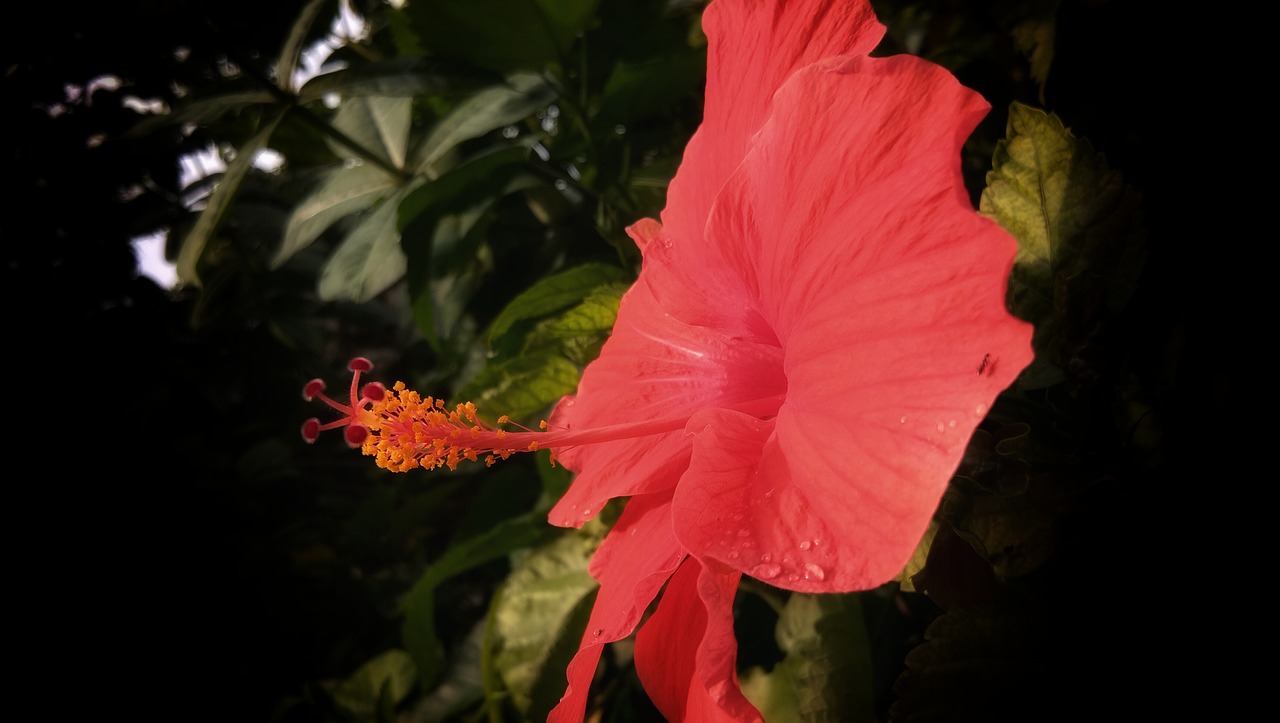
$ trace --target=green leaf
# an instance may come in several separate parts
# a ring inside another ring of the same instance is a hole
[[[980,202],[980,211],[996,220],[1019,241],[1009,288],[1009,300],[1014,314],[1035,324],[1036,363],[1024,374],[1023,385],[1029,387],[1046,386],[1061,378],[1061,371],[1080,339],[1067,337],[1070,328],[1093,328],[1093,319],[1082,317],[1102,309],[1119,310],[1133,293],[1144,258],[1144,235],[1137,195],[1086,140],[1075,138],[1056,116],[1015,102],[1011,107],[1005,139],[998,143]]]
[[[510,76],[505,84],[483,89],[460,103],[437,122],[413,153],[412,167],[418,172],[423,172],[460,143],[521,120],[553,101],[556,96],[556,91],[537,74],[518,73]]]
[[[378,200],[390,194],[398,185],[398,180],[376,166],[361,164],[349,167],[340,167],[330,172],[324,182],[295,208],[287,223],[281,247],[271,262],[272,268],[278,268],[296,253],[309,245],[327,229],[341,218],[372,207]]]
[[[423,177],[424,182],[417,185],[399,205],[399,226],[403,230],[420,215],[462,211],[486,198],[494,200],[508,193],[513,178],[528,159],[530,151],[526,145],[495,147],[478,154],[432,180]]]
[[[566,56],[578,34],[582,32],[593,17],[598,0],[446,0],[442,2],[411,2],[402,9],[410,21],[409,25],[419,41],[433,55],[461,58],[478,66],[503,71],[519,69],[542,70]]]
[[[1063,715],[1063,701],[1055,696],[1036,695],[1036,686],[1046,686],[1054,672],[1038,664],[1048,646],[1042,617],[1003,600],[978,606],[970,606],[947,611],[932,622],[925,632],[926,642],[910,651],[905,660],[906,668],[893,685],[897,698],[890,711],[890,720],[947,720],[976,721],[1057,719]],[[1032,708],[1022,707],[1029,701]]]
[[[416,723],[443,723],[447,721],[475,720],[461,717],[462,712],[484,698],[483,667],[484,643],[487,621],[480,621],[472,630],[460,646],[451,655],[440,682],[429,694],[414,704],[412,720]]]
[[[362,303],[373,298],[404,277],[406,266],[406,258],[399,245],[400,233],[397,221],[398,205],[413,187],[407,187],[394,193],[364,217],[348,234],[322,270],[318,285],[318,294],[321,299],[329,301],[343,299]]]
[[[504,414],[518,420],[529,420],[543,412],[566,394],[571,394],[576,390],[580,376],[579,368],[561,355],[548,353],[527,355],[488,365],[458,392],[459,397],[474,402],[491,421]]]
[[[590,542],[575,530],[534,551],[521,560],[495,595],[491,607],[487,647],[489,698],[508,693],[522,720],[544,720],[564,692],[564,671],[576,651],[599,586],[586,569],[592,552]]]
[[[1020,51],[1028,58],[1031,76],[1039,87],[1039,100],[1042,105],[1045,101],[1045,88],[1053,58],[1056,29],[1056,17],[1051,14],[1046,17],[1021,21],[1013,27],[1011,34]]]
[[[621,298],[631,286],[625,282],[614,282],[601,285],[590,291],[583,301],[560,316],[552,318],[538,327],[538,333],[545,337],[561,339],[606,335],[611,331],[615,322]]]
[[[270,105],[278,102],[278,97],[268,90],[247,90],[226,93],[192,101],[177,108],[171,113],[149,117],[130,128],[122,137],[126,139],[132,139],[144,137],[159,129],[185,125],[207,126],[220,119],[230,112],[243,110],[251,106]]]
[[[628,283],[616,282],[596,287],[581,303],[562,314],[542,321],[531,331],[525,341],[523,354],[541,351],[558,351],[579,366],[584,366],[599,355],[600,349],[611,333],[617,314],[621,298],[629,288]]]
[[[400,649],[391,649],[363,664],[356,672],[336,686],[332,693],[335,704],[355,721],[367,721],[372,723],[383,719],[379,712],[403,701],[412,689],[417,679],[416,669],[408,653]]]
[[[496,75],[481,72],[448,59],[436,58],[403,57],[354,66],[316,76],[307,82],[299,92],[299,100],[303,103],[315,102],[330,94],[336,94],[345,98],[373,96],[410,98],[424,96],[445,95],[450,96],[467,94],[496,80]]]
[[[779,618],[776,633],[778,645],[787,656],[770,673],[752,672],[744,689],[750,700],[773,709],[780,709],[794,701],[794,714],[766,719],[812,723],[850,723],[875,721],[873,675],[869,643],[860,600],[857,594],[834,594],[812,595],[796,593],[790,597]]]
[[[451,546],[433,563],[415,583],[402,602],[405,618],[402,631],[405,646],[417,667],[424,689],[430,690],[445,668],[444,655],[435,629],[434,598],[436,587],[450,578],[484,563],[507,555],[517,550],[535,545],[551,529],[541,515],[528,515],[504,521],[485,532]]]
[[[601,107],[597,116],[604,124],[630,123],[668,110],[675,102],[697,91],[706,78],[706,49],[685,49],[658,58],[636,63],[618,63],[605,85]]]
[[[340,106],[332,121],[332,126],[362,147],[397,169],[404,169],[409,132],[412,100],[408,98],[380,97],[362,97],[345,100]],[[353,152],[343,144],[326,139],[336,155],[350,158]]]
[[[201,287],[197,266],[210,239],[217,230],[236,196],[240,186],[252,167],[258,151],[265,148],[270,137],[284,116],[284,110],[272,114],[267,122],[237,150],[235,158],[231,161],[209,197],[206,207],[201,213],[192,229],[183,240],[176,263],[176,271],[179,283]]]
[[[321,10],[331,0],[312,0],[304,8],[292,27],[284,45],[277,66],[277,78],[276,82],[279,87],[291,93],[294,89],[294,78],[302,50],[308,38],[310,29]]]
[[[489,334],[490,346],[497,346],[503,337],[517,322],[542,317],[581,302],[600,287],[613,283],[626,281],[626,272],[617,267],[605,264],[586,264],[557,273],[542,279],[513,299],[499,314],[490,325]],[[584,310],[582,317],[588,317],[592,311]]]

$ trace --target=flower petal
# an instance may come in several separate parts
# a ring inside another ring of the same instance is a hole
[[[902,568],[926,527],[971,435],[995,397],[1031,361],[1031,327],[1007,314],[1003,298],[1016,244],[1008,234],[973,210],[960,178],[959,146],[988,107],[936,65],[907,57],[833,59],[799,70],[775,96],[774,113],[756,136],[751,151],[717,198],[707,238],[759,302],[760,311],[786,350],[787,400],[769,425],[724,411],[701,415],[688,429],[695,434],[693,458],[672,505],[681,542],[697,557],[716,559],[781,587],[812,592],[865,589],[888,581]]]
[[[795,70],[827,57],[848,54],[866,54],[878,44],[885,31],[867,0],[769,0],[758,2],[711,2],[701,19],[708,39],[708,66],[703,123],[688,144],[679,170],[669,188],[667,206],[662,215],[663,222],[681,243],[698,243],[715,196],[746,153],[748,141],[768,116],[771,96]]]
[[[567,668],[568,687],[560,702],[549,715],[548,721],[583,721],[591,684],[604,644],[627,637],[634,631],[646,609],[686,555],[675,539],[670,516],[670,495],[647,495],[631,497],[618,521],[591,559],[590,572],[600,583],[600,589],[578,652]]]
[[[740,573],[714,573],[693,558],[687,558],[668,583],[656,609],[637,634],[635,657],[637,672],[650,698],[668,720],[691,722],[734,721],[761,721],[760,713],[741,694],[736,667],[737,648],[732,607]]]
[[[633,423],[667,419],[676,420],[674,431],[557,450],[557,457],[566,467],[580,474],[548,516],[553,525],[580,526],[612,498],[668,490],[676,484],[687,463],[690,444],[682,425],[696,410],[711,406],[735,406],[761,399],[770,400],[769,414],[775,412],[786,387],[781,369],[782,351],[776,346],[735,338],[722,329],[687,325],[666,312],[658,303],[643,277],[623,297],[615,326],[598,359],[587,365],[576,396],[563,399],[549,420],[555,429],[594,429],[624,422]]]

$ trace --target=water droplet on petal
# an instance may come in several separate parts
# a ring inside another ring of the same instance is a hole
[[[977,404],[974,410],[974,417],[981,417],[985,414],[986,408],[983,404]]]
[[[743,520],[745,516],[741,513],[737,513],[733,515],[733,521],[738,522]]]
[[[908,421],[906,416],[902,416],[901,418],[900,416],[899,422],[900,424],[904,424]]]
[[[771,488],[765,493],[764,498],[766,499],[770,499],[773,495],[774,491],[775,490]]]
[[[588,508],[584,508],[582,512],[582,516],[585,517],[589,517],[591,514],[591,510]]]
[[[738,537],[743,538],[749,537],[751,533],[748,529],[742,528],[737,532]]]
[[[781,572],[781,568],[775,564],[761,564],[754,567],[749,573],[754,577],[764,580],[775,578]]]
[[[799,544],[799,548],[802,550],[809,550],[811,546],[811,542],[807,540],[802,540]]]
[[[936,426],[936,430],[940,433],[944,433],[946,431],[946,427],[943,423],[939,422]]]
[[[953,418],[948,421],[948,426],[951,428],[956,428],[957,426],[957,420]]]
[[[807,580],[816,580],[820,581],[825,579],[825,572],[823,568],[813,563],[807,563],[805,566],[805,571],[804,578]]]
[[[739,556],[739,552],[735,550],[728,553],[728,557],[731,559],[737,559]]]
[[[772,555],[769,553],[763,553],[759,559],[763,562],[770,562],[772,559]]]
[[[812,541],[813,546],[816,547],[820,544],[820,538],[814,538]]]
[[[790,574],[788,577],[788,581],[792,583],[798,582],[800,577],[796,574]]]

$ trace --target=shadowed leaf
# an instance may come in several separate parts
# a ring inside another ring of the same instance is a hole
[[[1010,110],[1005,140],[998,142],[979,208],[1018,238],[1018,250],[1008,290],[1013,313],[1035,324],[1036,361],[1024,374],[1022,384],[1030,389],[1059,381],[1066,361],[1083,341],[1081,329],[1090,329],[1100,308],[1118,311],[1133,293],[1144,258],[1144,236],[1136,192],[1126,185],[1120,172],[1112,170],[1087,141],[1075,138],[1055,115],[1014,102]]]

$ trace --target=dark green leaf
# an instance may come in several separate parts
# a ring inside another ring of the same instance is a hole
[[[1102,309],[1119,310],[1133,293],[1144,258],[1144,235],[1137,194],[1086,140],[1075,138],[1056,116],[1015,102],[1010,109],[1005,141],[998,143],[980,204],[981,212],[994,218],[1019,241],[1008,295],[1015,314],[1035,324],[1036,363],[1024,373],[1023,384],[1028,387],[1046,386],[1059,379],[1067,358],[1082,341],[1072,329],[1093,328],[1095,319],[1085,317]]]
[[[268,140],[285,115],[282,109],[272,114],[256,133],[237,150],[236,155],[215,187],[194,226],[183,240],[176,264],[179,282],[197,287],[201,286],[197,266],[206,245],[218,228],[236,196],[241,184],[252,168],[258,152],[266,147]]]
[[[405,617],[403,632],[405,646],[417,667],[424,688],[430,691],[445,668],[444,656],[435,627],[435,590],[445,580],[482,564],[535,544],[551,529],[542,515],[529,515],[504,521],[486,532],[452,545],[429,567],[413,586],[402,602]]]
[[[486,198],[494,198],[503,194],[530,154],[526,146],[508,146],[488,150],[469,159],[434,179],[421,184],[399,204],[398,223],[401,230],[420,215],[429,213],[438,214],[453,211],[460,211]]]
[[[577,649],[598,585],[586,569],[593,549],[584,536],[574,531],[560,534],[556,540],[533,551],[521,560],[495,595],[491,609],[489,633],[487,637],[489,666],[494,670],[485,677],[501,687],[487,691],[491,697],[507,692],[523,720],[544,720],[564,691],[566,666]]]
[[[411,166],[419,173],[433,166],[441,157],[460,143],[521,120],[551,102],[556,96],[555,90],[538,74],[518,73],[508,78],[506,83],[481,90],[461,102],[438,121],[414,152]]]
[[[743,679],[744,693],[765,712],[766,720],[784,723],[851,723],[876,721],[870,648],[860,600],[857,594],[808,595],[796,593],[789,598],[779,618],[776,633],[778,645],[787,656],[768,673],[753,668]]]
[[[490,344],[496,346],[505,334],[519,321],[542,317],[583,301],[594,291],[607,284],[626,281],[626,272],[617,267],[604,264],[586,264],[544,278],[512,300],[494,320],[490,325],[489,336]],[[593,304],[594,312],[584,310],[583,317],[593,314],[599,317],[599,304]]]
[[[385,97],[415,97],[427,95],[462,95],[494,82],[496,78],[450,60],[439,58],[410,58],[391,59],[373,63],[357,65],[317,76],[308,81],[299,92],[299,102],[308,103],[319,100],[331,93],[344,97],[380,96]]]
[[[479,66],[500,71],[523,69],[540,71],[566,56],[578,34],[583,31],[591,18],[598,0],[448,0],[434,3],[410,3],[402,10],[410,19],[410,28],[425,49],[434,55],[460,58]]]
[[[512,419],[529,420],[543,412],[565,395],[576,391],[580,373],[577,367],[559,354],[532,354],[488,365],[458,392],[459,397],[473,401],[491,421],[502,415],[509,415]]]
[[[357,212],[369,209],[379,200],[390,194],[398,186],[398,180],[376,166],[361,164],[350,167],[338,167],[331,171],[323,183],[295,208],[288,221],[281,246],[272,261],[272,267],[276,269],[296,253],[310,244],[327,229],[340,219]]]
[[[391,649],[368,661],[349,677],[341,682],[332,692],[334,703],[355,721],[372,723],[381,719],[379,715],[380,708],[386,707],[388,703],[393,706],[403,700],[412,689],[417,677],[413,662],[405,650]]]

